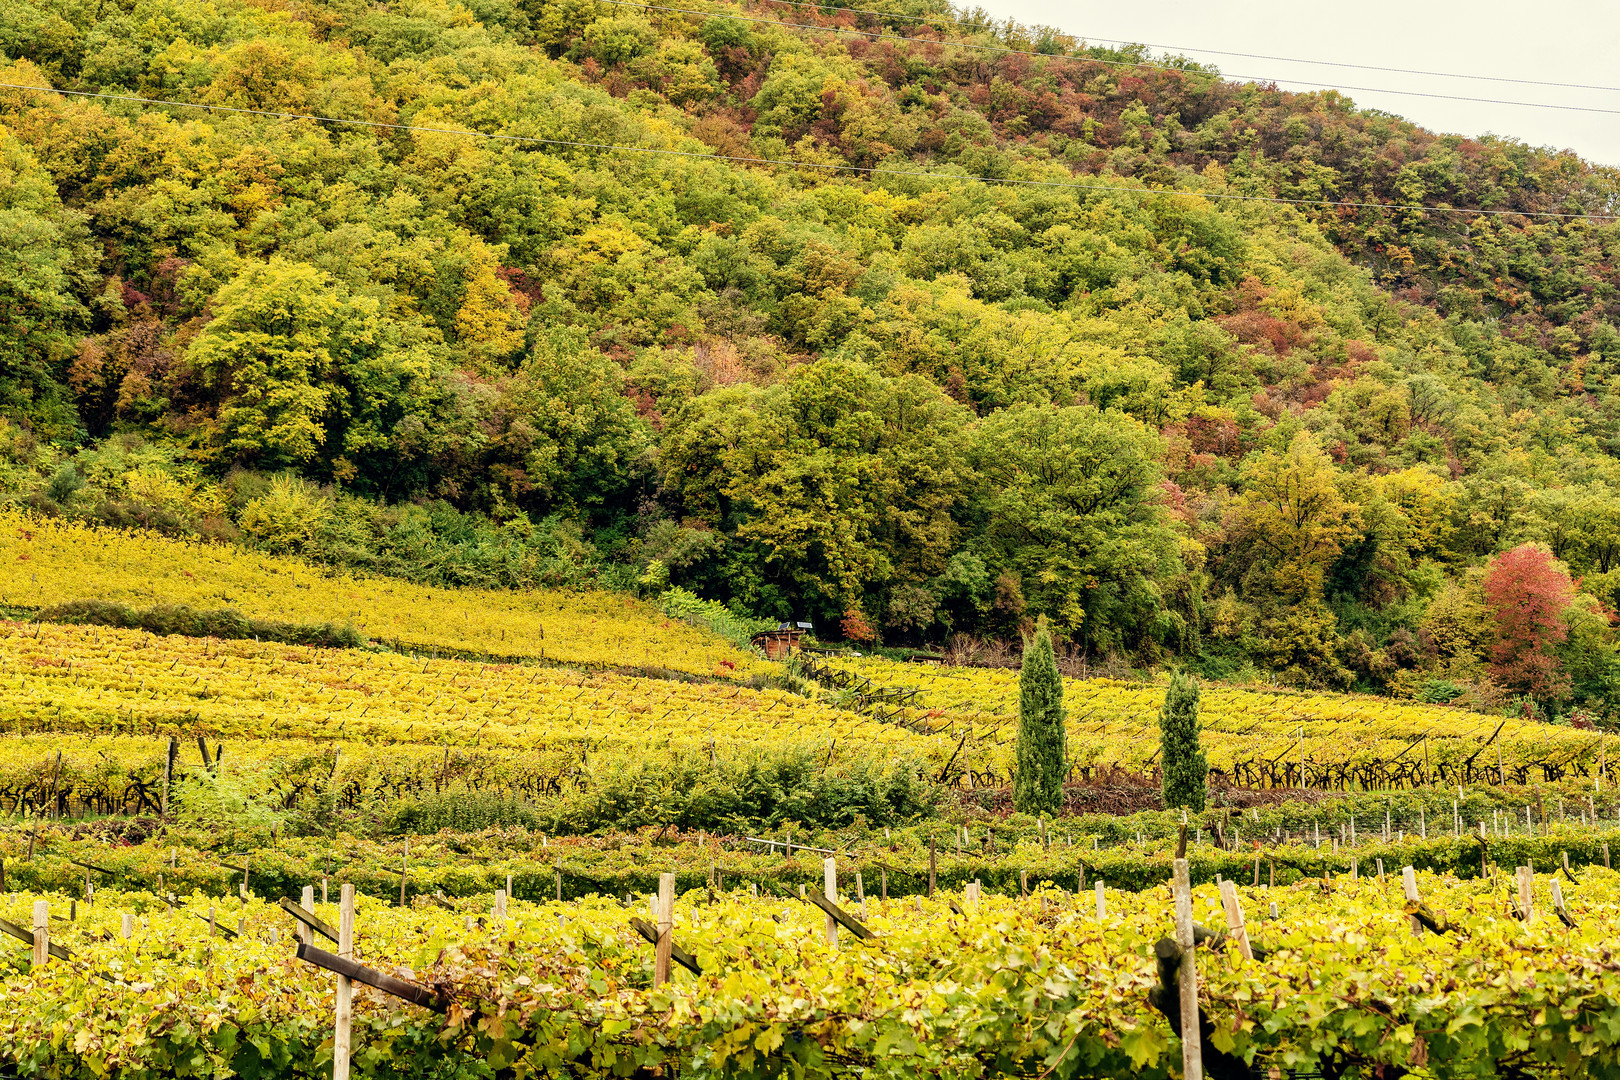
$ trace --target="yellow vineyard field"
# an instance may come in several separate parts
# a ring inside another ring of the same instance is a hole
[[[653,666],[707,676],[726,677],[751,670],[762,662],[706,631],[666,618],[649,605],[619,594],[548,591],[522,593],[488,590],[444,590],[397,581],[332,574],[300,560],[268,556],[221,545],[185,541],[0,513],[0,605],[33,609],[78,600],[104,600],[132,605],[183,604],[199,608],[233,608],[248,616],[291,621],[349,623],[374,640],[424,650],[451,650],[597,666]]]
[[[1608,768],[1607,738],[1601,733],[1378,697],[1255,690],[1211,684],[1202,687],[1201,716],[1210,764],[1242,784],[1297,784],[1302,772],[1310,786],[1359,787],[1428,782],[1526,781],[1573,775],[1594,775]],[[1008,744],[1015,736],[1018,701],[1018,672],[1002,669],[937,667],[868,658],[839,658],[829,666],[870,680],[872,687],[906,687],[921,691],[896,717],[995,732],[991,739]],[[1116,767],[1140,773],[1153,768],[1159,749],[1157,720],[1164,688],[1107,680],[1064,680],[1070,757],[1079,773],[1095,776]]]
[[[110,736],[275,740],[377,748],[430,748],[429,759],[443,752],[505,751],[528,756],[550,751],[580,758],[599,750],[733,751],[794,746],[825,747],[831,761],[907,749],[923,759],[950,753],[949,734],[929,735],[776,690],[713,682],[687,682],[538,666],[411,658],[400,654],[153,635],[142,631],[0,622],[0,731],[21,737],[47,732]]]

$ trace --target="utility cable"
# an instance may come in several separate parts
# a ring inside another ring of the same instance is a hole
[[[1130,68],[1148,66],[1176,70],[1184,69],[1144,62],[1107,60],[1064,54],[1050,54],[1010,48],[820,25],[788,22],[757,17],[660,5],[629,0],[596,0],[596,2],[614,6],[748,22],[801,30],[857,36],[873,40],[897,41],[959,48],[1002,55],[1015,55],[1047,60],[1062,60]],[[1399,90],[1332,84],[1316,80],[1293,79],[1231,73],[1222,73],[1211,78],[1264,83],[1280,83],[1345,91],[1380,93],[1419,98],[1590,113],[1620,116],[1620,109],[1527,102],[1418,91]]]
[[[1086,35],[1069,35],[1082,42],[1102,42],[1114,45],[1133,46],[1178,53],[1201,53],[1242,58],[1315,65],[1443,78],[1613,92],[1620,92],[1620,87],[1515,78],[1501,76],[1473,75],[1262,54],[1256,54],[1198,47],[1162,45]],[[759,0],[763,3],[775,3],[798,8],[812,8],[831,15],[845,12],[925,23],[940,22],[971,30],[998,30],[1000,23],[974,23],[937,14],[921,16],[839,6],[831,6],[804,0]],[[1137,62],[1141,66],[1165,67],[1170,70],[1181,70],[1173,66],[1146,60]]]
[[[331,117],[309,114],[198,103],[0,82],[0,88],[132,103],[291,120],[301,120],[403,132],[420,132],[491,139],[516,143],[669,156],[873,176],[891,176],[936,181],[975,181],[990,184],[1089,191],[1108,194],[1187,195],[1211,200],[1316,207],[1324,209],[1367,209],[1571,220],[1614,220],[1616,215],[1499,209],[1437,207],[1423,205],[1257,196],[1178,189],[1123,186],[1010,178],[970,174],[938,174],[923,171],[833,164],[573,140],[564,140],[464,129]]]

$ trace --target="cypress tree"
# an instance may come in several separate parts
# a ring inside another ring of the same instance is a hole
[[[1181,807],[1201,812],[1205,805],[1208,771],[1207,757],[1201,745],[1201,723],[1199,717],[1200,690],[1198,683],[1174,668],[1160,715],[1163,800],[1167,808]]]
[[[1017,811],[1029,814],[1054,814],[1061,809],[1063,780],[1067,770],[1065,719],[1062,682],[1057,667],[1051,636],[1043,619],[1033,639],[1026,643],[1019,679],[1019,722],[1014,789],[1014,806]]]

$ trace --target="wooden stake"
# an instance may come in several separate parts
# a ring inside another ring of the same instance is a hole
[[[32,962],[35,968],[39,968],[47,962],[49,955],[49,911],[48,902],[44,900],[36,900],[33,909],[33,930],[34,942]]]
[[[495,890],[492,914],[498,925],[504,924],[507,912],[507,893],[503,890]]]
[[[936,843],[934,836],[930,836],[929,847],[929,867],[928,896],[931,900],[935,896],[937,866]]]
[[[1096,914],[1097,919],[1100,923],[1106,919],[1106,903],[1104,881],[1100,878],[1095,882]]]
[[[1415,880],[1415,872],[1412,866],[1408,865],[1402,869],[1402,877],[1405,900],[1415,902],[1420,899]],[[1412,934],[1416,937],[1421,937],[1424,931],[1421,923],[1416,916],[1409,916],[1409,923]]]
[[[1194,931],[1188,860],[1177,858],[1174,862],[1173,890],[1175,909],[1176,939],[1181,949],[1180,982],[1181,1039],[1183,1052],[1183,1075],[1186,1080],[1203,1080]]]
[[[314,906],[314,889],[312,885],[305,885],[302,890],[300,906],[307,912],[313,912]],[[308,925],[300,921],[296,924],[295,932],[300,942],[307,944],[313,944],[313,931]]]
[[[864,887],[861,870],[856,871],[855,879],[857,894],[857,898],[863,921],[867,918],[866,906],[864,894]]]
[[[127,940],[131,938],[133,931],[134,919],[133,914],[125,913],[121,915],[120,935],[122,939]]]
[[[823,894],[829,902],[834,904],[838,904],[837,887],[836,860],[828,856],[823,863],[824,878],[823,889]],[[838,924],[831,914],[826,914],[825,934],[828,944],[836,948]]]
[[[1237,941],[1240,951],[1246,960],[1253,961],[1253,954],[1251,944],[1247,936],[1244,916],[1234,883],[1229,880],[1220,884],[1220,893],[1229,931],[1233,939]]]
[[[657,939],[655,957],[654,987],[658,989],[670,981],[673,900],[675,881],[675,873],[660,873],[656,917]]]
[[[337,975],[333,1057],[333,1080],[348,1080],[351,1060],[352,980],[344,975]],[[353,959],[353,937],[355,914],[354,885],[346,881],[340,888],[340,913],[338,955],[344,959]]]
[[[1532,888],[1533,872],[1529,866],[1519,866],[1516,871],[1520,913],[1527,927],[1534,923],[1533,894]]]
[[[178,753],[178,741],[171,736],[168,741],[168,746],[166,756],[160,807],[160,821],[167,823],[170,790],[174,766]]]
[[[408,866],[409,841],[408,836],[404,840],[402,855],[400,895],[399,903],[402,908],[406,903],[406,893]]]

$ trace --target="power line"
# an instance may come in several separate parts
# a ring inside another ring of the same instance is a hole
[[[1372,209],[1490,216],[1602,221],[1615,219],[1616,215],[1499,209],[1435,207],[1425,205],[1258,196],[1185,190],[1010,178],[971,174],[938,174],[923,171],[833,164],[604,143],[485,132],[474,129],[447,128],[198,103],[0,82],[0,88],[159,106],[197,109],[202,111],[347,125],[392,131],[432,133],[481,138],[519,143],[723,161],[872,176],[892,176],[937,181],[975,181],[990,184],[1089,191],[1109,194],[1184,195],[1220,201],[1319,207],[1323,209]]]
[[[1620,87],[1515,78],[1500,76],[1460,74],[1434,71],[1229,51],[1199,47],[1161,45],[1081,34],[1072,36],[1083,42],[1099,42],[1126,46],[1139,45],[1144,48],[1180,53],[1198,53],[1254,59],[1426,76],[1431,77],[1610,92],[1620,92]],[[999,29],[996,23],[973,23],[938,14],[919,16],[840,6],[834,6],[830,13],[846,12],[924,23],[937,21],[968,29]],[[793,7],[828,11],[827,5],[801,0],[760,0],[761,3],[775,3]],[[1180,71],[1172,65],[1158,65],[1149,59],[1137,62],[1145,66],[1161,66]]]
[[[1184,53],[1196,53],[1302,64],[1310,64],[1351,69],[1474,81],[1485,81],[1521,85],[1614,92],[1620,92],[1620,87],[1516,78],[1502,76],[1474,75],[1385,66],[1247,53],[1197,47],[1185,47],[1129,42],[1119,39],[1097,38],[1087,37],[1082,40],[1107,42],[1113,44],[1140,44],[1145,48]]]
[[[871,40],[885,40],[953,47],[1002,55],[1015,55],[1047,60],[1064,60],[1129,68],[1152,67],[1168,70],[1185,70],[1169,65],[1147,61],[1119,61],[1064,54],[1050,54],[1010,48],[846,28],[787,22],[759,17],[666,6],[629,0],[595,0],[607,5],[756,23],[794,29],[858,36]],[[1620,115],[1620,109],[1539,103],[1415,91],[1333,84],[1318,80],[1295,79],[1234,73],[1221,73],[1218,78],[1265,83],[1280,83],[1345,91],[1378,93],[1421,98],[1612,115]]]

